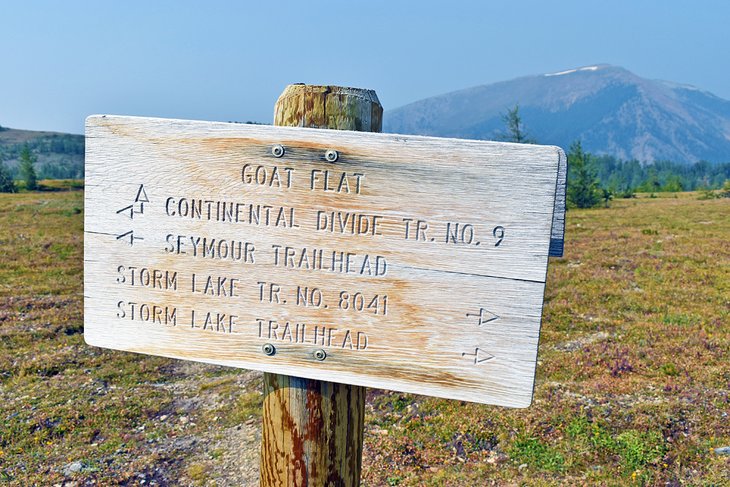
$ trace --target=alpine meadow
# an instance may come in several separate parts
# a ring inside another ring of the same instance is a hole
[[[714,451],[730,443],[727,351],[730,347],[730,264],[728,198],[707,198],[703,193],[676,193],[614,200],[610,207],[568,211],[565,257],[550,259],[534,402],[530,408],[513,410],[378,390],[368,391],[363,462],[363,485],[471,485],[480,483],[541,485],[564,484],[654,485],[666,484],[722,485],[730,481],[727,457]],[[50,485],[72,480],[79,485],[152,484],[227,485],[257,482],[258,432],[262,398],[259,373],[87,347],[83,340],[82,253],[83,191],[73,189],[53,192],[26,192],[0,195],[1,256],[0,269],[0,419],[0,476],[9,485]]]

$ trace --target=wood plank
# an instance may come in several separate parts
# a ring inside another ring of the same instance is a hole
[[[564,152],[560,150],[560,155],[554,212],[553,217],[553,224],[551,234],[551,238],[549,256],[554,257],[562,257],[564,250],[565,217],[566,209],[567,173],[567,158]]]
[[[327,380],[516,407],[528,405],[531,400],[543,296],[562,150],[555,147],[384,134],[96,115],[87,120],[85,255],[85,337],[91,345]],[[326,151],[337,150],[337,161],[326,161]],[[285,148],[282,158],[271,154],[277,144]],[[261,348],[270,343],[276,351],[267,356]]]

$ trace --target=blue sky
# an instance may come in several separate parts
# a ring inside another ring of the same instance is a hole
[[[334,84],[375,89],[386,110],[426,97],[481,84],[600,63],[620,65],[644,77],[692,84],[730,100],[730,28],[730,2],[722,1],[427,1],[300,2],[255,1],[51,1],[5,0],[0,5],[0,125],[18,128],[83,133],[83,119],[92,112],[197,119],[271,122],[274,101],[288,83]]]

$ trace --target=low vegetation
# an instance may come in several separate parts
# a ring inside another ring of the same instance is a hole
[[[534,402],[530,409],[514,410],[378,390],[368,391],[363,482],[364,486],[563,485],[729,485],[730,456],[715,453],[716,448],[730,445],[730,363],[730,245],[730,199],[702,198],[699,192],[613,200],[613,207],[568,211],[565,258],[550,260]],[[255,373],[88,347],[83,340],[83,191],[0,193],[0,483],[17,486],[74,483],[78,485],[250,485],[232,459],[241,457],[256,468],[257,426],[261,409],[260,376]]]

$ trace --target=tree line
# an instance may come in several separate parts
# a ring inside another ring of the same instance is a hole
[[[568,150],[568,179],[567,198],[569,206],[585,208],[608,204],[614,197],[631,198],[638,192],[647,193],[688,191],[704,190],[706,194],[713,195],[711,191],[722,188],[718,195],[730,195],[730,163],[712,163],[701,161],[694,164],[685,164],[669,161],[655,161],[644,165],[636,160],[625,161],[609,155],[594,155],[584,151],[580,141],[575,141]],[[525,143],[536,143],[526,131],[519,112],[519,106],[515,105],[502,116],[506,129],[498,136],[503,141]]]
[[[567,197],[569,205],[582,208],[608,204],[611,199],[618,197],[632,197],[638,192],[650,193],[705,190],[706,194],[721,187],[726,192],[730,191],[730,163],[715,164],[703,161],[692,164],[685,164],[668,161],[658,161],[648,164],[643,164],[636,160],[625,161],[608,155],[593,155],[583,150],[580,141],[575,141],[568,150],[568,186]],[[26,188],[36,188],[38,179],[83,179],[84,137],[62,134],[53,135],[36,138],[26,143],[0,146],[0,192],[16,191],[17,187],[15,180],[22,180]],[[522,143],[538,143],[527,132],[519,112],[519,106],[515,105],[502,116],[506,130],[498,135],[501,140]],[[8,166],[3,161],[18,160],[17,166]],[[44,156],[44,162],[38,165],[38,155]]]
[[[36,155],[32,153],[27,143],[20,152],[19,159],[18,173],[24,184],[26,190],[34,190],[38,189],[38,179],[35,167],[37,160]],[[0,158],[0,192],[16,192],[18,188],[10,171]]]
[[[82,179],[84,172],[84,159],[85,145],[83,136],[67,134],[52,134],[32,139],[23,143],[3,144],[0,139],[0,180],[6,182],[0,185],[0,192],[4,186],[6,192],[10,186],[6,179],[25,181],[28,174],[26,169],[22,170],[24,160],[21,156],[25,153],[26,165],[29,156],[32,160],[32,165],[37,179]],[[0,131],[9,130],[3,127]]]

